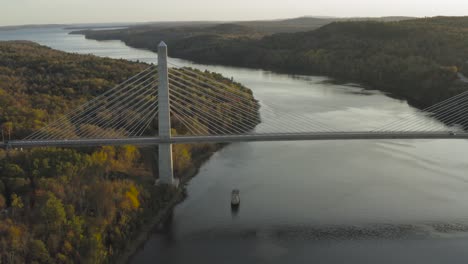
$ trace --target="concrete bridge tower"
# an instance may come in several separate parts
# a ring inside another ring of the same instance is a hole
[[[167,59],[167,45],[163,42],[161,42],[158,47],[158,73],[159,77],[158,94],[159,113],[158,114],[158,123],[159,137],[162,139],[170,139],[171,137],[170,103],[169,96],[168,70]],[[158,167],[159,173],[159,183],[162,184],[172,185],[176,184],[174,180],[173,173],[172,144],[168,143],[163,143],[158,145],[158,149],[159,155],[158,154],[159,163]]]

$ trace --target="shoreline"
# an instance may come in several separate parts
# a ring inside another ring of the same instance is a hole
[[[215,151],[206,153],[197,158],[194,162],[194,166],[187,171],[180,179],[180,182],[173,197],[168,203],[164,209],[163,209],[154,216],[148,219],[147,223],[143,225],[141,229],[136,232],[134,237],[131,238],[129,243],[125,250],[111,259],[117,264],[129,264],[136,254],[144,245],[148,240],[152,234],[152,232],[157,226],[166,221],[176,206],[185,200],[185,195],[186,187],[190,180],[196,176],[200,170],[201,167],[217,152],[223,149],[227,145],[220,145]]]

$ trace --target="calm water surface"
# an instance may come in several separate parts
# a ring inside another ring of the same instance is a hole
[[[176,208],[171,219],[162,227],[154,231],[147,243],[133,258],[133,263],[420,263],[466,263],[468,259],[468,142],[461,140],[381,140],[377,141],[348,141],[241,143],[232,144],[213,155],[188,186],[188,198]],[[394,99],[376,91],[366,91],[354,85],[332,85],[326,77],[285,75],[258,70],[194,64],[185,60],[171,59],[174,64],[212,70],[233,78],[253,90],[255,97],[261,101],[263,123],[256,129],[261,130],[287,117],[291,113],[309,116],[338,129],[372,129],[415,111],[404,101]],[[51,28],[30,30],[0,31],[0,40],[25,39],[65,51],[156,63],[156,55],[152,52],[130,48],[118,41],[96,42],[77,35],[68,35],[66,30]],[[230,210],[230,193],[233,188],[240,188],[242,202],[238,213]],[[416,121],[427,117],[416,116]]]

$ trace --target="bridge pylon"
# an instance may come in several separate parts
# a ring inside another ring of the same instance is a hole
[[[158,47],[158,73],[159,77],[158,94],[159,113],[158,114],[158,132],[160,138],[169,140],[171,136],[170,102],[169,97],[168,68],[167,59],[167,45],[163,42],[161,42]],[[158,145],[158,161],[159,183],[169,185],[176,185],[173,175],[172,143],[163,143]]]

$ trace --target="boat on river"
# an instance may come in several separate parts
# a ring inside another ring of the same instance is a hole
[[[238,189],[234,189],[233,191],[232,189],[231,198],[231,207],[238,207],[240,204],[240,191]]]

